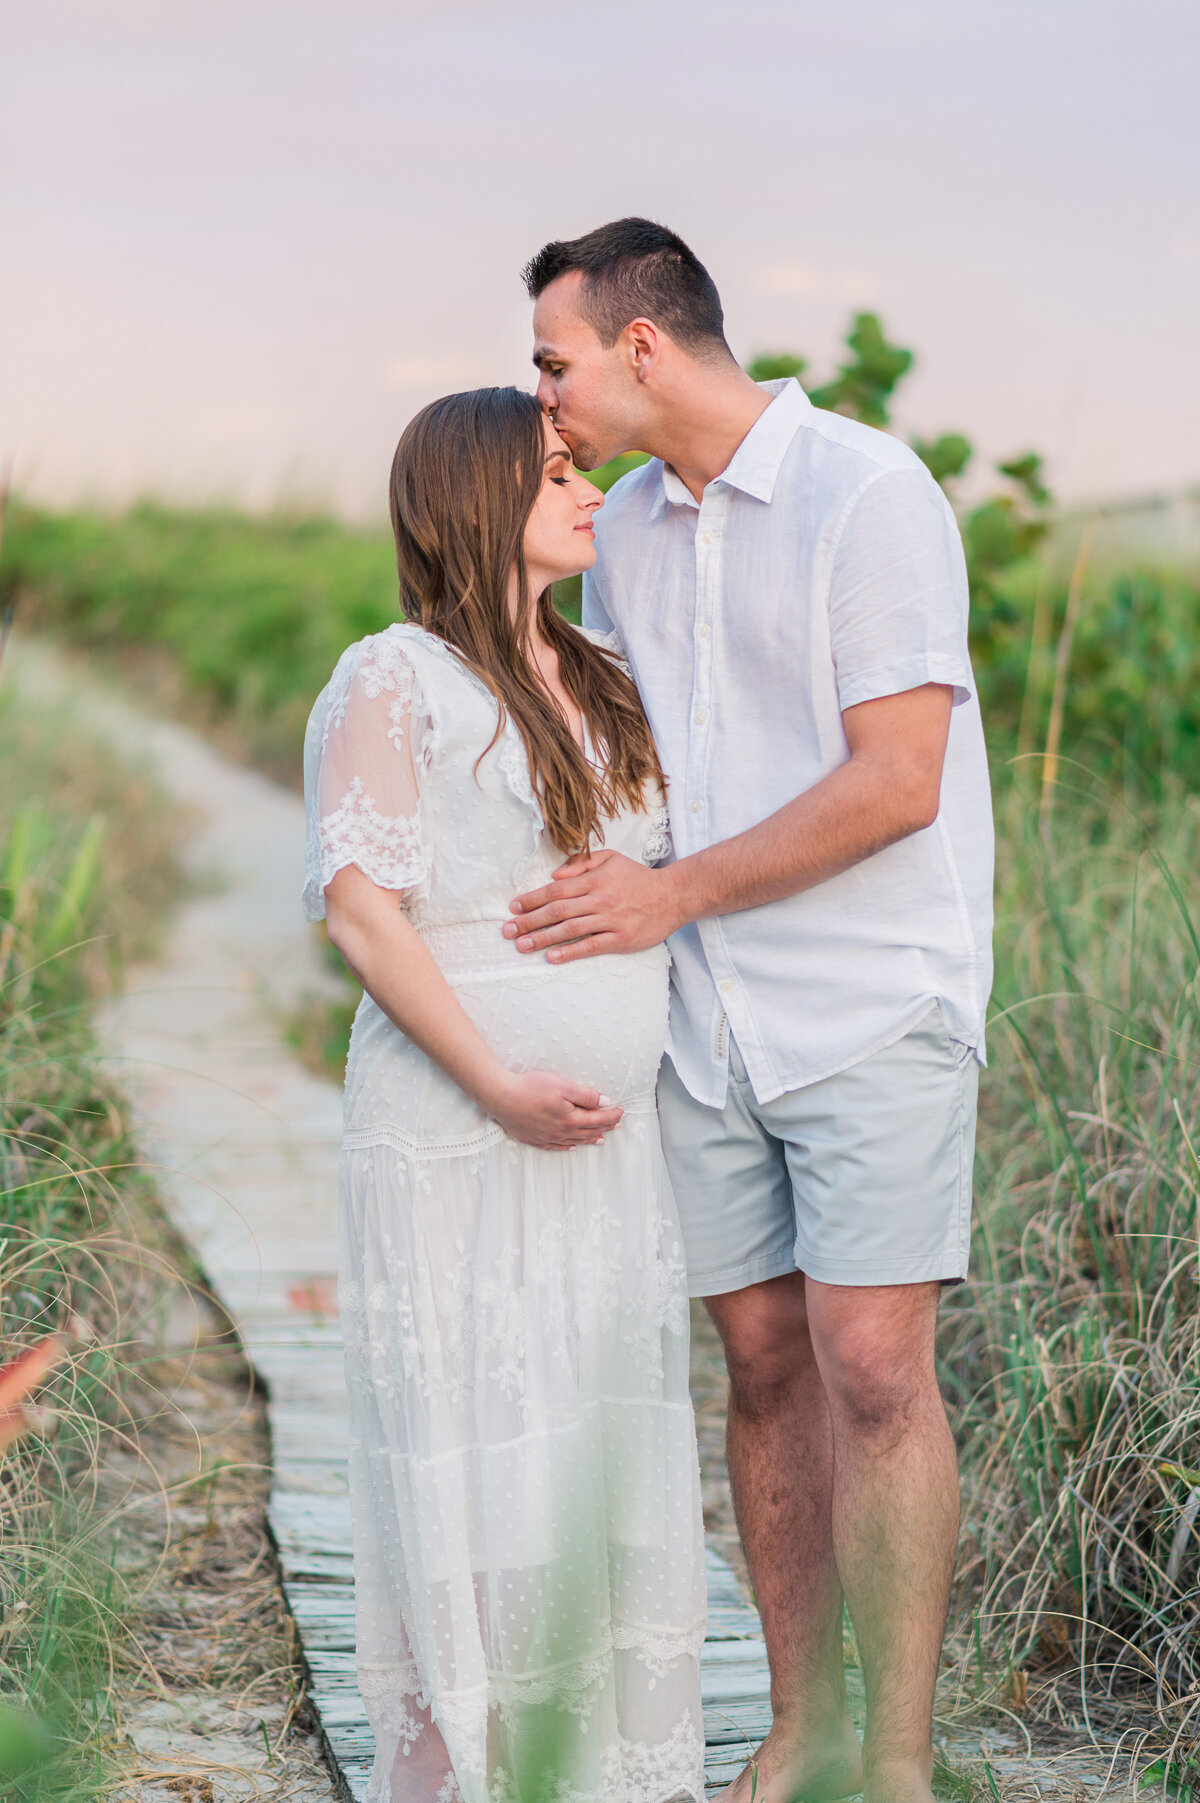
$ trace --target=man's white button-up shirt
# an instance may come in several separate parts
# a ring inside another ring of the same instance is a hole
[[[991,982],[993,833],[985,749],[967,646],[967,580],[958,526],[942,492],[912,451],[888,435],[813,406],[796,380],[765,384],[775,397],[697,504],[672,468],[654,460],[619,481],[596,519],[597,563],[584,579],[584,624],[620,634],[666,770],[675,856],[682,857],[753,827],[849,758],[841,711],[855,704],[932,682],[953,685],[954,701],[937,821],[812,889],[773,903],[692,924],[673,935],[670,1055],[691,1094],[714,1107],[725,1102],[731,1029],[760,1102],[842,1070],[903,1036],[937,998],[951,1034],[984,1061],[984,1013]]]

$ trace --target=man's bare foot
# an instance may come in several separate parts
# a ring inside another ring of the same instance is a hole
[[[863,1793],[864,1803],[934,1803],[934,1794],[931,1783],[932,1761],[919,1763],[894,1762],[888,1764],[874,1763],[865,1783]]]
[[[735,1781],[719,1794],[716,1803],[833,1803],[859,1794],[864,1789],[860,1742],[848,1718],[832,1733],[811,1736],[786,1733],[777,1723]]]

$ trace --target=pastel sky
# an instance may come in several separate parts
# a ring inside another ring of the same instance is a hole
[[[827,371],[851,311],[870,306],[921,359],[898,410],[903,430],[964,429],[987,458],[1042,448],[1055,490],[1069,498],[1177,489],[1200,481],[1200,10],[1193,0],[624,0],[588,8],[522,0],[41,0],[6,9],[0,79],[0,454],[15,457],[18,487],[56,500],[152,493],[255,504],[318,501],[357,516],[381,515],[390,452],[407,417],[436,393],[496,380],[530,384],[528,310],[518,269],[541,243],[631,211],[667,220],[693,244],[721,287],[734,354],[792,347]]]

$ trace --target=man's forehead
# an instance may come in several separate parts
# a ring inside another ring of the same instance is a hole
[[[535,360],[578,345],[595,336],[594,330],[582,316],[578,307],[581,274],[577,271],[572,271],[550,283],[534,304]]]

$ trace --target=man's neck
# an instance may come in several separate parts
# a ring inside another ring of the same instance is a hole
[[[727,369],[705,370],[698,379],[689,371],[689,381],[665,399],[659,416],[641,447],[671,466],[697,502],[707,485],[725,470],[748,432],[774,398],[734,364]]]

